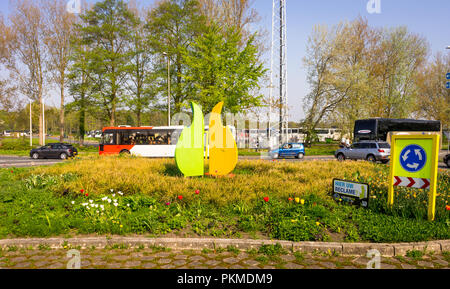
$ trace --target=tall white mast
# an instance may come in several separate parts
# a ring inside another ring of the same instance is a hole
[[[288,91],[287,80],[288,76],[287,63],[287,25],[286,4],[286,0],[273,0],[272,31],[271,59],[270,82],[270,91],[269,95],[270,109],[270,115],[272,112],[272,107],[275,95],[278,94],[279,98],[278,104],[279,122],[278,128],[280,133],[279,138],[280,143],[288,141],[288,124],[289,120],[288,101]],[[269,115],[269,126],[271,129],[271,120]]]

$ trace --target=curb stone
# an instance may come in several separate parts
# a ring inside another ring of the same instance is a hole
[[[335,253],[345,256],[366,256],[368,250],[377,249],[383,257],[405,256],[408,251],[416,250],[430,252],[440,254],[445,251],[450,251],[450,240],[413,243],[383,244],[373,243],[336,243],[314,242],[297,242],[270,240],[250,240],[228,239],[221,239],[167,238],[123,237],[92,237],[84,238],[83,237],[66,239],[62,238],[8,239],[0,240],[0,248],[5,249],[12,246],[20,248],[32,248],[37,249],[41,245],[45,245],[52,249],[61,249],[65,243],[72,247],[78,247],[85,249],[93,247],[102,249],[106,247],[119,244],[128,246],[130,248],[135,248],[139,246],[156,246],[168,248],[175,250],[199,250],[208,249],[213,250],[218,248],[225,249],[230,246],[232,246],[240,250],[257,249],[264,245],[273,245],[280,244],[285,250],[296,251],[311,253],[319,252],[324,253]]]

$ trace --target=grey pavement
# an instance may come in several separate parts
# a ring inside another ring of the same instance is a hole
[[[12,167],[18,168],[29,167],[38,166],[51,165],[56,164],[61,162],[61,160],[55,159],[40,159],[36,160],[32,159],[29,157],[18,156],[14,156],[0,155],[0,168],[14,168]]]

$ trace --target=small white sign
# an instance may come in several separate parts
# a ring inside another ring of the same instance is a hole
[[[356,203],[354,201],[364,207],[368,207],[369,195],[369,185],[367,184],[348,181],[335,179],[333,182],[333,196],[335,200],[341,199],[345,199],[350,198],[352,201],[352,203]]]

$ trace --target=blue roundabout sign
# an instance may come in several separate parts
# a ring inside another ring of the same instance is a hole
[[[413,173],[418,172],[423,169],[427,162],[427,155],[425,151],[421,146],[417,145],[409,145],[403,149],[400,155],[400,163],[403,168],[407,171]]]

